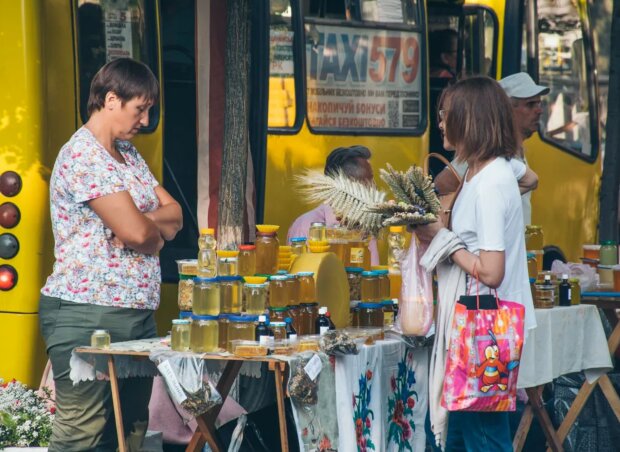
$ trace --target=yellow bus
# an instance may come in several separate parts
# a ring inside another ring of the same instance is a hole
[[[485,73],[498,78],[523,69],[553,89],[546,99],[545,127],[525,144],[529,161],[542,180],[533,198],[534,222],[544,227],[547,245],[556,245],[572,260],[577,260],[579,244],[596,240],[598,186],[600,178],[599,135],[595,76],[587,17],[587,2],[567,3],[558,17],[540,0],[536,10],[523,0],[464,2],[408,0],[256,0],[251,2],[250,151],[247,223],[263,222],[280,224],[283,235],[296,216],[311,208],[294,190],[294,177],[307,167],[323,167],[327,155],[334,147],[361,144],[371,148],[374,171],[389,162],[400,168],[420,163],[429,150],[437,151],[435,104],[442,82],[429,76],[429,60],[434,46],[427,38],[433,31],[450,28],[459,33],[458,72]],[[159,332],[164,335],[176,310],[177,259],[196,257],[198,227],[217,226],[217,205],[224,124],[225,0],[15,0],[3,6],[0,29],[3,38],[0,109],[0,379],[16,378],[35,386],[46,358],[36,322],[39,291],[53,263],[53,239],[49,222],[48,180],[58,150],[86,119],[85,108],[91,77],[106,61],[124,55],[147,63],[161,82],[162,100],[153,110],[149,128],[134,139],[137,147],[163,185],[183,206],[186,227],[162,251],[162,302],[158,314]]]

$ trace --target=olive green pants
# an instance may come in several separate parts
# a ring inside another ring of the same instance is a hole
[[[116,451],[117,441],[110,385],[109,381],[83,381],[74,386],[69,376],[71,351],[76,347],[90,344],[90,337],[94,329],[108,329],[114,342],[157,337],[153,311],[80,304],[41,295],[39,306],[39,323],[53,369],[56,395],[56,411],[49,451]],[[148,424],[148,405],[151,393],[152,378],[127,378],[118,380],[125,434],[129,450],[138,451],[142,443]]]

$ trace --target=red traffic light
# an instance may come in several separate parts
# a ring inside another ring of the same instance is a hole
[[[8,197],[12,197],[16,195],[21,191],[22,185],[22,181],[20,176],[16,172],[12,171],[6,171],[0,175],[0,191],[3,195]]]
[[[17,272],[13,266],[4,264],[6,265],[0,265],[0,291],[7,291],[12,289],[16,285],[18,277]]]
[[[9,229],[15,227],[19,223],[21,216],[20,212],[17,206],[13,203],[9,202],[6,202],[0,205],[0,226]]]

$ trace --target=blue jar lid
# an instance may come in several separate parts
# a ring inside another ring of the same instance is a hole
[[[200,315],[192,314],[191,317],[192,320],[210,320],[217,321],[219,316],[215,315]]]
[[[536,282],[536,278],[529,278],[529,280],[530,284],[534,284]]]
[[[240,322],[253,322],[258,321],[258,316],[256,315],[229,315],[228,319],[229,321]]]
[[[345,271],[348,273],[360,273],[364,272],[364,270],[363,268],[355,267],[345,267]]]
[[[383,275],[387,275],[389,274],[389,270],[385,269],[381,269],[379,270],[373,270],[374,273],[381,276]]]
[[[276,273],[276,275],[288,275],[288,272],[285,270],[278,270]]]
[[[243,278],[240,276],[221,276],[217,278],[220,282],[229,282],[236,281],[243,282]]]
[[[357,304],[358,308],[362,309],[366,308],[367,309],[380,309],[383,307],[382,303],[375,303],[367,302],[369,303],[364,302]]]
[[[244,287],[251,288],[266,288],[268,287],[268,283],[266,281],[265,283],[253,284],[246,283],[245,282]]]
[[[270,279],[270,281],[285,281],[289,278],[287,274],[278,274],[276,275],[272,275]]]
[[[389,299],[385,300],[384,299],[381,303],[382,306],[392,306],[394,304],[393,300]]]
[[[532,252],[528,252],[526,253],[527,259],[532,259],[536,257],[536,254]]]
[[[217,277],[198,277],[198,276],[194,278],[194,283],[214,283],[219,282],[219,278]]]
[[[307,238],[305,237],[294,237],[290,239],[290,242],[293,243],[303,242],[307,240]]]
[[[362,274],[363,277],[376,277],[379,275],[373,271],[363,271]]]
[[[182,319],[187,319],[191,317],[192,315],[192,311],[181,311],[179,315],[179,318]]]

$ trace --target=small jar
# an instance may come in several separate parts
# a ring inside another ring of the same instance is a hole
[[[269,327],[273,331],[274,335],[274,340],[282,340],[286,339],[286,323],[283,321],[270,321],[269,323]]]
[[[527,225],[525,233],[526,248],[529,252],[529,250],[543,250],[544,246],[544,236],[543,231],[541,226],[537,225]]]
[[[257,284],[248,284],[246,283],[243,288],[245,301],[244,312],[257,315],[264,314],[267,307],[267,283]]]
[[[384,322],[383,305],[380,303],[359,303],[358,306],[359,310],[358,315],[359,319],[358,324],[359,327],[384,327]]]
[[[570,304],[573,305],[578,305],[580,304],[581,296],[581,292],[580,283],[578,278],[569,278],[570,290]]]
[[[194,281],[195,275],[179,274],[178,293],[178,304],[179,310],[184,311],[191,311],[193,308],[193,299]]]
[[[218,349],[219,333],[218,316],[206,315],[196,315],[192,315],[192,320],[190,336],[190,351],[197,353],[203,353],[216,351]]]
[[[535,283],[535,293],[534,306],[535,308],[544,309],[553,308],[555,304],[555,287],[552,282],[549,276],[546,275],[544,281]]]
[[[327,242],[327,235],[326,224],[323,222],[313,222],[310,226],[308,234],[308,242]]]
[[[375,272],[371,271],[363,271],[361,278],[361,301],[366,303],[367,302],[380,302],[380,290],[379,281]]]
[[[314,276],[314,272],[298,272],[297,275],[299,282],[299,303],[310,303],[315,302],[316,298],[316,294]]]
[[[193,313],[197,315],[218,315],[220,311],[220,286],[218,278],[210,278],[196,277],[194,280],[193,303]]]
[[[274,275],[270,277],[269,286],[269,307],[284,307],[288,304],[289,300],[288,289],[289,286],[287,282],[288,277],[285,275]]]
[[[284,322],[287,317],[289,317],[289,312],[288,307],[273,307],[269,309],[269,320],[270,322],[279,321]]]
[[[258,231],[255,244],[256,246],[256,273],[261,274],[267,274],[271,275],[276,273],[278,264],[279,244],[276,232],[262,232]]]
[[[363,269],[356,267],[346,267],[347,278],[349,287],[349,301],[361,301],[361,281]]]
[[[233,349],[232,343],[236,340],[243,340],[254,341],[255,337],[255,329],[258,320],[258,316],[252,315],[229,315],[228,318],[227,345],[227,350],[232,353]]]
[[[379,283],[379,300],[386,300],[391,299],[390,292],[391,288],[390,287],[389,270],[386,268],[380,268],[383,266],[372,267],[372,271],[374,271],[377,276]]]
[[[298,334],[314,334],[316,318],[318,317],[319,304],[315,302],[313,303],[300,303],[300,325],[302,328],[303,333],[298,332]]]
[[[300,283],[297,275],[289,274],[286,281],[287,287],[288,299],[287,306],[299,304]]]
[[[239,245],[238,268],[238,274],[241,276],[253,276],[256,272],[256,246],[253,244],[245,244]]]
[[[299,332],[301,309],[300,305],[291,305],[289,306],[288,307],[288,314],[292,321],[292,325],[295,330],[296,330],[298,334],[303,334]]]
[[[96,348],[109,349],[111,342],[111,337],[108,330],[104,329],[98,329],[94,330],[91,336],[91,347]]]
[[[395,319],[394,308],[394,302],[390,299],[388,300],[383,300],[381,303],[383,307],[383,314],[384,326],[389,326],[393,324]]]
[[[238,275],[238,256],[239,252],[235,250],[217,250],[217,276],[233,276]]]
[[[239,276],[221,276],[223,277],[218,277],[220,285],[220,312],[241,312],[241,300],[242,292],[241,290],[243,278]]]
[[[190,320],[186,319],[172,319],[171,338],[171,350],[185,352],[190,349],[190,329],[191,327]]]
[[[291,251],[292,255],[299,256],[302,254],[307,252],[306,237],[294,237],[290,239],[290,241]]]
[[[218,347],[223,350],[227,350],[228,328],[228,323],[229,323],[228,319],[231,314],[225,313],[221,313],[218,317]]]

